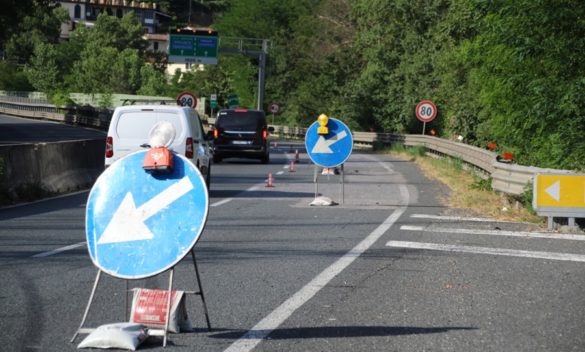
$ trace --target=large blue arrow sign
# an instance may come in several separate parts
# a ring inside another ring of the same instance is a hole
[[[352,151],[353,145],[353,138],[351,132],[347,126],[339,120],[330,117],[327,125],[329,133],[325,135],[320,135],[316,132],[320,126],[318,122],[313,123],[306,132],[305,140],[305,144],[307,152],[312,161],[316,164],[323,167],[335,167],[344,163],[349,157]]]
[[[180,261],[192,249],[202,232],[206,222],[209,202],[205,182],[198,169],[186,158],[174,153],[174,167],[171,173],[163,174],[151,174],[144,171],[142,165],[146,151],[139,151],[115,162],[98,178],[89,195],[86,212],[86,230],[88,250],[95,265],[103,271],[113,276],[126,279],[138,279],[153,276],[170,268]]]

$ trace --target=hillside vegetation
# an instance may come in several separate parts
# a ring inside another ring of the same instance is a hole
[[[272,42],[267,68],[265,103],[276,102],[284,109],[276,121],[282,124],[308,126],[322,111],[339,118],[357,130],[406,133],[420,133],[423,125],[414,117],[414,108],[419,101],[429,99],[437,105],[440,114],[425,130],[434,129],[444,139],[462,135],[464,142],[482,147],[495,142],[499,151],[511,152],[518,163],[543,167],[585,170],[585,99],[585,2],[578,0],[287,0],[198,1],[198,9],[209,13],[220,36],[268,39]],[[145,65],[144,43],[132,38],[137,31],[132,18],[119,19],[100,17],[96,26],[81,30],[67,43],[57,43],[52,25],[64,15],[55,9],[37,12],[37,16],[15,24],[12,18],[0,18],[0,23],[7,28],[0,36],[6,59],[0,66],[0,89],[29,87],[51,93],[78,91],[92,93],[105,92],[173,95],[182,90],[189,90],[201,96],[218,93],[221,105],[229,93],[236,93],[244,106],[255,107],[257,62],[244,56],[222,55],[219,65],[169,78],[163,76],[164,57],[156,58],[156,65]],[[162,4],[171,11],[177,8],[178,1],[166,1]],[[50,3],[41,1],[22,1],[35,3],[37,8],[50,7]],[[186,16],[171,13],[181,26]],[[28,45],[15,46],[15,38]]]

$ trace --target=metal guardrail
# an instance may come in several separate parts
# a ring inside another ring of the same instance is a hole
[[[372,146],[376,143],[390,144],[395,143],[400,143],[406,146],[423,146],[430,152],[448,156],[460,159],[467,164],[473,166],[486,175],[492,178],[492,188],[497,191],[512,195],[520,195],[526,190],[526,186],[531,183],[536,173],[565,173],[570,174],[575,172],[564,170],[557,170],[540,168],[500,162],[496,160],[497,154],[493,152],[462,143],[425,135],[401,135],[385,133],[359,132],[353,132],[354,144],[366,146]],[[36,104],[9,102],[0,96],[0,113],[32,118],[45,119],[93,127],[107,129],[112,114],[105,112],[98,113],[94,112],[90,116],[80,109],[61,109],[48,104]],[[299,138],[304,138],[307,128],[279,126],[274,126],[274,134]],[[214,123],[212,118],[209,123]]]

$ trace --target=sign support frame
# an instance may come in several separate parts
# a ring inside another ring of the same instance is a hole
[[[151,336],[163,336],[163,347],[166,347],[168,339],[170,314],[171,310],[171,303],[174,275],[174,271],[175,265],[169,269],[169,279],[166,320],[164,329],[149,329]],[[101,276],[102,270],[98,268],[97,273],[88,302],[86,307],[80,324],[78,328],[69,343],[73,343],[80,334],[87,334],[93,332],[97,328],[84,328],[85,323],[89,314],[90,309],[94,299]],[[192,259],[196,276],[196,282],[199,290],[194,293],[200,296],[208,329],[208,331],[211,331],[211,326],[207,307],[202,286],[194,249],[192,247],[191,251]],[[127,287],[129,281],[134,279],[124,279]],[[126,308],[125,317],[128,313],[128,305],[126,304]],[[126,288],[126,300],[129,291]]]

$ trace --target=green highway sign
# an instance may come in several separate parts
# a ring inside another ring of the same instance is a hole
[[[211,109],[215,109],[217,106],[217,94],[211,94],[210,105]]]
[[[168,61],[172,63],[216,64],[218,63],[218,51],[219,39],[216,32],[211,30],[203,30],[177,29],[169,33]]]
[[[230,108],[235,108],[239,107],[239,97],[235,94],[231,94],[227,96],[228,102],[229,109]]]

